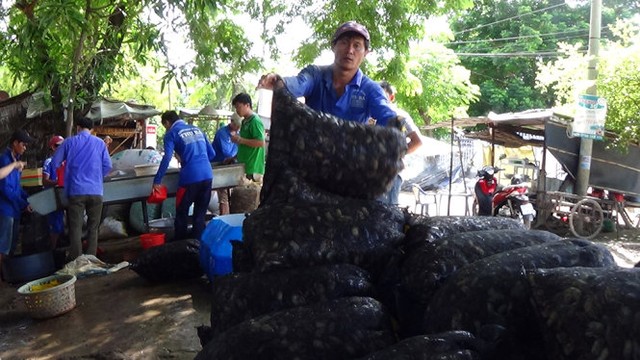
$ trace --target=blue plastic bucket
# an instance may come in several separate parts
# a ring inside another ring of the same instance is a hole
[[[230,241],[235,240],[242,241],[242,225],[245,218],[245,214],[232,214],[215,217],[211,220],[203,232],[200,241],[200,265],[211,280],[216,275],[224,275],[232,272],[232,247]]]
[[[51,275],[56,271],[53,254],[52,250],[28,255],[9,257],[5,257],[2,263],[2,272],[5,281],[11,283],[18,283],[27,282]]]

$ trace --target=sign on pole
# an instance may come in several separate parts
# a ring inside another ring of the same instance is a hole
[[[595,95],[590,95],[584,94],[579,96],[577,103],[576,113],[574,119],[571,130],[571,136],[599,140],[603,139],[607,108],[606,99]]]
[[[146,125],[145,136],[145,146],[148,147],[152,147],[156,148],[157,146],[157,126],[153,124],[148,124]]]

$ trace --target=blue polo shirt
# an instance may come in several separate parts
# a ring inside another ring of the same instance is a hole
[[[231,142],[231,130],[228,124],[218,130],[215,135],[212,146],[215,152],[214,162],[221,162],[228,158],[236,156],[238,149],[238,144]]]
[[[179,186],[183,187],[190,184],[213,179],[213,175],[211,163],[215,157],[215,151],[205,135],[198,127],[188,124],[182,120],[176,120],[164,136],[164,154],[157,173],[154,178],[154,184],[160,184],[169,164],[174,152],[178,155],[180,161],[181,169],[179,175]]]
[[[47,175],[50,180],[55,181],[57,180],[57,176],[56,169],[51,168],[52,157],[46,158],[43,164],[43,175]],[[52,187],[49,185],[45,186],[48,187]]]
[[[332,72],[332,66],[318,66],[312,65],[302,69],[297,76],[283,78],[289,91],[296,97],[305,97],[305,103],[314,110],[331,114],[339,118],[366,124],[370,118],[376,119],[379,125],[385,126],[389,119],[396,117],[396,112],[391,108],[382,88],[375,82],[363,74],[359,69],[353,78],[347,86],[343,95],[338,97],[333,87]]]
[[[91,135],[90,131],[85,129],[64,141],[55,152],[51,161],[50,168],[55,169],[59,168],[62,162],[66,160],[66,164],[64,172],[64,191],[67,196],[92,195],[103,196],[103,184],[104,178],[111,172],[112,164],[108,151],[104,141],[95,136]]]
[[[28,196],[21,186],[20,181],[21,174],[19,170],[14,169],[8,176],[0,180],[0,215],[13,218],[19,218],[22,210],[28,206],[27,198]],[[0,157],[0,167],[3,167],[14,162],[11,151],[8,147]],[[18,156],[16,160],[20,160]]]

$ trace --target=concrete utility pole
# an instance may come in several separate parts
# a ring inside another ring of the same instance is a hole
[[[588,81],[591,83],[585,92],[589,95],[597,95],[597,91],[595,82],[598,74],[598,56],[600,44],[601,30],[601,22],[602,0],[591,0],[590,28],[589,37],[589,50]],[[593,139],[586,138],[582,138],[581,141],[576,184],[575,191],[577,195],[586,196],[589,184]]]

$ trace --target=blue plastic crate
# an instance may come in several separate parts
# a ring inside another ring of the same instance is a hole
[[[232,272],[232,251],[231,240],[237,240],[242,241],[242,225],[245,218],[245,214],[232,214],[215,217],[210,221],[202,234],[200,244],[200,264],[210,280],[217,275],[224,275]]]

